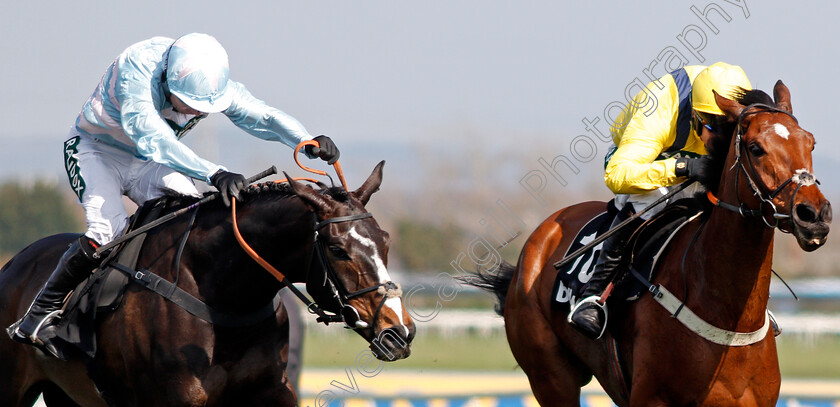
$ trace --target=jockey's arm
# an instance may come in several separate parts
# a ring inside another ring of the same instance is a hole
[[[675,173],[676,159],[672,158],[656,160],[658,156],[670,146],[673,142],[675,132],[672,128],[674,119],[673,105],[668,105],[667,100],[660,99],[660,105],[647,117],[641,109],[633,112],[625,128],[617,149],[608,162],[604,176],[606,185],[616,194],[634,194],[643,193],[654,190],[662,186],[669,186],[678,183],[678,178]]]
[[[623,138],[615,153],[611,157],[605,172],[605,181],[608,187],[616,194],[633,194],[644,193],[665,186],[674,185],[679,181],[675,173],[676,158],[656,160],[657,156],[663,151],[663,146],[656,138],[640,139],[631,139]]]
[[[209,177],[225,167],[212,163],[200,157],[188,147],[179,141],[174,132],[162,117],[153,100],[151,85],[153,81],[150,74],[138,69],[120,76],[116,89],[116,98],[120,106],[121,124],[123,131],[135,144],[139,155],[176,170],[190,177],[210,182]],[[121,72],[127,72],[125,68]]]
[[[223,112],[237,127],[254,136],[265,140],[281,142],[293,148],[303,141],[314,139],[299,121],[281,110],[271,107],[261,100],[254,97],[243,84],[231,80],[227,86],[232,87],[229,91],[235,92],[231,106]],[[305,150],[304,151],[310,158],[315,158]]]

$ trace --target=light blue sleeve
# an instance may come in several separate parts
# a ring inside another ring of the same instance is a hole
[[[210,162],[200,157],[188,147],[178,140],[174,132],[161,116],[154,100],[165,97],[160,87],[159,73],[154,64],[144,60],[141,55],[125,55],[118,61],[119,76],[117,80],[115,96],[120,105],[122,127],[127,136],[136,144],[138,155],[166,166],[193,178],[200,179],[210,182],[209,177],[224,167]]]
[[[313,139],[301,123],[291,116],[280,110],[269,106],[264,102],[254,97],[241,82],[230,81],[228,86],[232,87],[229,91],[235,91],[232,104],[224,113],[237,127],[258,138],[271,141],[279,141],[293,148],[303,141]],[[310,159],[314,157],[307,154]]]

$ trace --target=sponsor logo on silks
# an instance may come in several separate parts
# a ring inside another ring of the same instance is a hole
[[[78,151],[78,145],[80,138],[78,135],[67,140],[64,145],[64,162],[69,181],[75,193],[81,202],[86,185],[81,175],[76,154]]]

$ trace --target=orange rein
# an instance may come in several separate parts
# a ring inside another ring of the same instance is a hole
[[[301,164],[298,158],[298,153],[301,148],[307,145],[311,145],[319,148],[318,142],[314,140],[308,140],[300,143],[295,147],[294,152],[294,159],[297,164],[303,169],[310,172],[320,175],[326,176],[328,174],[324,171],[309,168]],[[344,176],[342,168],[339,162],[337,160],[333,165],[338,176],[345,190],[349,191]]]
[[[713,205],[718,206],[719,206],[719,200],[712,192],[707,190],[707,197],[708,199]]]
[[[236,205],[237,199],[232,196],[231,203],[231,208],[233,231],[238,242],[244,251],[261,266],[276,278],[279,282],[285,282],[286,278],[285,275],[275,268],[260,256],[244,239],[239,230],[237,221],[236,210]],[[295,161],[303,170],[320,175],[327,175],[325,171],[309,168],[301,164],[298,158],[298,154],[301,148],[307,145],[319,146],[318,142],[313,140],[307,140],[298,144],[293,151]],[[345,190],[348,190],[342,169],[337,160],[333,165]],[[292,180],[303,180],[317,183],[317,180],[310,178],[292,178]],[[273,181],[279,183],[290,181],[287,179]]]

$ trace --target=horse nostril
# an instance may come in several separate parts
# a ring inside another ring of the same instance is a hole
[[[832,219],[832,211],[831,206],[829,202],[826,202],[823,206],[820,211],[820,219],[826,223],[831,223]]]
[[[415,336],[416,330],[415,325],[412,324],[409,329],[409,334],[407,339],[410,344],[413,340]]]
[[[797,219],[802,223],[813,223],[817,221],[817,214],[814,208],[809,205],[803,204],[797,204],[795,210],[796,219]]]

